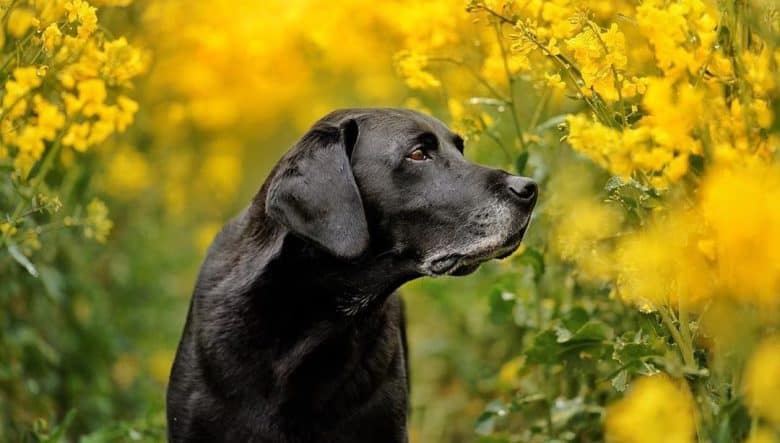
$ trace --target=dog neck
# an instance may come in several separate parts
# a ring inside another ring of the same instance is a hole
[[[404,283],[421,275],[405,259],[391,252],[369,250],[361,257],[353,261],[347,261],[336,258],[292,233],[266,215],[260,197],[236,220],[243,225],[240,243],[237,248],[239,266],[252,268],[251,281],[244,281],[244,292],[250,292],[264,304],[269,303],[269,312],[293,310],[299,314],[303,307],[313,319],[342,319],[368,314],[379,305],[394,291]],[[239,269],[238,274],[248,275],[245,269]]]

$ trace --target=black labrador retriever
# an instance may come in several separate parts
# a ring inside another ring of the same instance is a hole
[[[226,225],[213,242],[200,271],[168,386],[167,413],[170,442],[405,442],[409,385],[408,357],[402,301],[394,292],[403,283],[422,276],[464,275],[474,271],[483,261],[507,256],[519,246],[537,196],[537,186],[528,179],[470,163],[463,158],[463,140],[436,119],[409,110],[393,109],[353,109],[336,111],[319,120],[279,162],[248,208]]]

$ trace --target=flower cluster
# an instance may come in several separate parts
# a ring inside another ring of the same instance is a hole
[[[85,0],[30,0],[1,3],[0,10],[6,24],[5,32],[0,32],[3,47],[0,92],[0,164],[11,169],[2,185],[3,190],[15,193],[16,197],[10,200],[12,207],[3,207],[3,242],[8,245],[20,243],[39,246],[37,235],[47,230],[36,224],[30,215],[46,212],[54,213],[58,209],[44,203],[56,199],[56,192],[45,187],[48,173],[58,168],[60,162],[73,161],[74,153],[81,153],[106,141],[111,135],[124,132],[132,122],[139,104],[128,96],[132,80],[147,69],[147,56],[122,37],[114,39],[99,30],[97,8]],[[87,218],[69,217],[64,225],[83,225],[87,236],[103,241],[110,228],[110,222],[105,220],[107,209],[98,200],[87,206]],[[52,227],[62,224],[51,220]],[[24,248],[28,253],[35,248]]]
[[[708,403],[724,402],[730,396],[711,388],[716,382],[726,385],[741,374],[746,378],[743,401],[757,418],[750,438],[778,431],[770,398],[780,392],[770,380],[777,364],[769,357],[773,344],[757,344],[780,325],[780,182],[778,109],[780,54],[776,4],[761,1],[649,0],[638,2],[528,1],[524,2],[473,0],[467,5],[473,21],[486,28],[462,40],[458,80],[467,87],[452,85],[453,73],[434,67],[433,61],[442,59],[438,51],[419,51],[413,47],[400,54],[399,70],[411,88],[444,94],[455,125],[489,111],[491,124],[469,126],[477,136],[486,136],[500,146],[519,172],[529,168],[545,183],[542,194],[546,196],[537,225],[550,228],[543,245],[572,268],[576,282],[610,288],[610,296],[657,318],[677,349],[662,364],[642,362],[638,375],[663,371],[668,375],[641,379],[625,398],[607,410],[607,441],[691,441],[695,434],[706,439],[716,420]],[[518,93],[520,84],[533,85],[538,92],[538,106],[527,109]],[[569,146],[591,165],[553,158],[560,145]],[[678,398],[688,414],[664,409],[670,398]],[[685,383],[690,374],[708,374],[714,381]],[[550,129],[558,127],[565,135],[551,142]],[[727,324],[735,324],[755,334],[736,332]],[[658,430],[637,435],[637,428]],[[508,131],[516,143],[504,142]],[[706,363],[696,356],[708,355]],[[539,117],[552,114],[547,122]]]

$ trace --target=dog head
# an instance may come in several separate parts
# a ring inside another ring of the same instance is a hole
[[[356,109],[335,111],[317,122],[288,153],[271,177],[265,202],[267,214],[295,235],[311,243],[324,252],[340,260],[358,262],[374,257],[391,255],[402,261],[416,275],[462,275],[470,273],[486,260],[507,256],[519,246],[528,224],[537,196],[537,185],[531,180],[469,162],[463,157],[463,140],[438,120],[410,110],[392,109]]]

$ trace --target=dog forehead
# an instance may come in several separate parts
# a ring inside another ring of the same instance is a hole
[[[405,141],[416,137],[423,133],[432,133],[440,138],[451,139],[456,135],[449,128],[436,118],[415,111],[404,109],[377,109],[376,112],[368,113],[364,116],[366,135],[378,136],[388,140]]]

